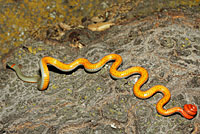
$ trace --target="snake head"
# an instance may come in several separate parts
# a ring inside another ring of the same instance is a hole
[[[188,114],[194,117],[197,113],[197,107],[194,103],[193,105],[191,104],[185,104],[184,107],[184,111]]]
[[[9,68],[13,68],[16,64],[11,62],[8,62],[6,63]]]

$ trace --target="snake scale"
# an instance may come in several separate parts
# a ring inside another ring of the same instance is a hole
[[[145,91],[140,90],[141,86],[148,80],[148,73],[146,69],[142,67],[136,66],[137,67],[132,67],[122,71],[117,70],[120,65],[121,65],[122,61],[122,59],[120,55],[116,54],[110,54],[105,56],[98,62],[93,64],[86,59],[84,58],[80,58],[72,62],[73,63],[67,64],[63,63],[56,59],[51,57],[43,57],[40,61],[40,63],[41,77],[37,76],[36,77],[30,76],[25,76],[21,71],[18,65],[11,63],[7,63],[8,66],[14,70],[20,79],[26,82],[38,83],[38,88],[41,90],[46,90],[49,84],[49,71],[47,65],[49,64],[54,66],[58,69],[62,71],[67,72],[72,71],[79,66],[84,66],[85,69],[89,72],[95,72],[101,69],[107,62],[114,61],[114,62],[110,68],[110,73],[112,77],[117,79],[122,78],[126,78],[134,74],[140,74],[140,77],[133,87],[133,91],[136,97],[143,99],[145,99],[149,98],[155,94],[159,92],[163,94],[163,98],[159,100],[157,104],[156,105],[157,112],[162,115],[166,116],[171,115],[175,113],[179,113],[180,114],[187,119],[191,119],[194,118],[197,113],[197,108],[195,104],[185,104],[183,109],[180,107],[174,107],[169,109],[165,109],[163,108],[165,104],[169,102],[171,95],[169,90],[165,86],[159,85],[154,86],[149,89]]]

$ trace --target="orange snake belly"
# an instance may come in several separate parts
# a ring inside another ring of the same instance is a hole
[[[122,61],[122,59],[120,55],[114,54],[109,54],[101,59],[99,62],[95,63],[94,64],[89,62],[88,60],[84,58],[80,58],[76,60],[69,64],[65,64],[51,57],[43,57],[40,61],[41,74],[41,78],[37,80],[38,84],[38,88],[41,90],[46,90],[49,84],[49,71],[47,65],[48,64],[55,66],[58,69],[65,72],[73,71],[76,68],[81,65],[84,66],[85,69],[90,72],[95,72],[101,69],[106,63],[110,61],[114,61],[114,62],[110,68],[110,73],[113,78],[118,78],[116,79],[129,77],[131,75],[136,74],[140,74],[140,76],[139,80],[135,83],[133,87],[133,91],[136,97],[143,99],[149,98],[150,97],[154,95],[155,93],[160,92],[163,94],[163,98],[159,100],[156,106],[157,112],[162,115],[167,116],[175,113],[179,113],[184,117],[188,119],[190,119],[194,118],[197,113],[197,109],[196,105],[189,104],[185,104],[183,109],[180,107],[174,107],[170,109],[165,109],[163,108],[166,103],[170,100],[171,95],[169,90],[165,87],[161,85],[157,85],[145,91],[141,91],[140,89],[143,84],[148,80],[148,74],[147,70],[142,67],[137,66],[129,68],[123,71],[121,71],[117,70],[120,65],[121,65]],[[15,66],[13,64],[11,67]]]

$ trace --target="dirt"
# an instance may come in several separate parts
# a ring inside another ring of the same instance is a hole
[[[50,83],[48,89],[40,92],[37,88],[37,84],[24,82],[19,79],[14,71],[10,69],[5,69],[0,71],[0,95],[0,133],[9,134],[28,134],[32,133],[55,134],[116,134],[181,134],[200,133],[200,129],[199,125],[200,121],[199,112],[194,119],[188,120],[177,114],[165,117],[157,113],[155,105],[162,97],[162,94],[157,94],[150,98],[143,100],[134,96],[132,89],[134,82],[139,78],[139,74],[126,79],[117,80],[110,78],[109,69],[112,63],[108,63],[106,66],[96,73],[88,73],[81,67],[69,73],[65,73],[58,70],[53,67],[49,66],[50,74]],[[148,70],[149,74],[149,79],[147,83],[143,85],[142,91],[159,84],[166,86],[171,91],[171,99],[165,108],[177,107],[183,107],[186,103],[196,104],[199,111],[200,99],[200,52],[199,48],[200,42],[200,33],[199,28],[200,18],[199,14],[183,8],[179,10],[173,9],[166,9],[143,18],[131,18],[114,26],[109,29],[102,32],[93,32],[85,28],[73,29],[65,32],[64,38],[59,41],[52,40],[38,41],[31,39],[27,39],[25,44],[11,52],[6,61],[14,62],[22,66],[22,72],[27,75],[40,75],[39,68],[39,62],[42,57],[47,56],[51,56],[65,63],[69,63],[78,58],[86,58],[93,63],[98,61],[107,54],[115,53],[121,55],[123,59],[123,64],[118,70],[124,70],[132,66],[141,66]],[[83,45],[83,48],[70,46],[72,42],[71,37]]]

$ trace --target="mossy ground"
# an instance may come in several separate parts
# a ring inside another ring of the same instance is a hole
[[[155,11],[159,11],[163,8],[176,8],[180,6],[186,6],[187,9],[193,6],[199,6],[200,0],[172,0],[168,1],[162,0],[163,2],[157,0],[150,2],[147,0],[116,0],[118,1],[112,0],[55,0],[57,1],[46,0],[0,0],[0,32],[0,55],[8,52],[10,48],[14,46],[18,46],[24,43],[25,39],[30,37],[32,32],[36,31],[45,27],[48,25],[53,25],[57,23],[64,22],[73,25],[77,26],[82,24],[82,19],[86,17],[86,18],[90,18],[96,15],[104,13],[107,11],[116,12],[112,14],[116,14],[118,11],[120,6],[114,8],[113,4],[114,5],[122,5],[125,3],[129,3],[130,10],[125,13],[133,11],[130,16],[132,17],[137,16],[143,16]],[[126,10],[125,8],[121,10]]]
[[[31,37],[32,32],[50,28],[61,21],[67,24],[77,25],[82,24],[81,18],[90,18],[102,11],[100,5],[98,12],[94,6],[96,1],[86,1],[92,4],[84,3],[85,1],[60,1],[64,7],[66,4],[72,14],[64,10],[64,19],[62,16],[58,17],[53,12],[58,13],[56,9],[47,11],[43,9],[35,10],[41,8],[55,8],[51,1],[41,2],[17,0],[13,1],[1,2],[2,19],[1,32],[2,36],[0,36],[2,41],[1,52],[5,53],[14,46],[20,46],[9,52],[10,59],[4,60],[16,63],[22,65],[22,72],[27,75],[39,75],[39,60],[45,56],[51,56],[65,63],[69,63],[78,58],[83,57],[94,63],[101,59],[105,55],[112,53],[120,54],[124,62],[120,69],[124,70],[132,66],[141,66],[147,69],[149,73],[149,81],[142,87],[144,90],[159,84],[166,86],[170,91],[172,96],[170,102],[164,107],[167,108],[178,106],[182,107],[187,103],[195,103],[200,110],[200,92],[199,90],[200,72],[199,68],[200,64],[199,58],[200,54],[199,21],[199,1],[195,0],[185,1],[178,0],[174,1],[155,0],[155,1],[144,0],[132,1],[128,0],[120,1],[121,3],[110,4],[103,1],[106,11],[112,13],[108,19],[114,18],[117,22],[126,22],[113,26],[108,30],[101,32],[93,32],[87,29],[73,29],[66,32],[65,40],[59,44],[46,43],[43,41],[38,41],[31,39],[24,43],[25,39]],[[159,94],[146,100],[142,100],[135,97],[132,90],[133,84],[139,77],[134,75],[128,79],[118,80],[112,79],[109,75],[109,68],[112,63],[110,63],[97,73],[87,73],[80,68],[69,74],[61,72],[50,67],[50,83],[48,89],[44,91],[37,91],[37,84],[28,83],[21,81],[11,69],[0,69],[0,133],[16,133],[53,134],[57,133],[61,134],[78,133],[83,134],[99,133],[119,134],[123,133],[152,134],[158,133],[181,134],[200,133],[200,119],[199,112],[193,120],[188,120],[177,114],[166,117],[159,115],[156,111],[155,105],[163,95]],[[75,39],[79,39],[78,41],[85,45],[83,48],[72,47],[68,44]],[[82,12],[81,7],[85,4],[86,8],[91,5],[92,9],[85,9],[89,12]],[[72,16],[76,16],[67,18],[67,12]],[[53,6],[45,5],[50,2]],[[77,6],[82,2],[82,6]],[[102,1],[98,3],[102,5]],[[94,7],[94,11],[90,14]],[[47,15],[40,15],[43,13]]]
[[[82,67],[70,73],[64,73],[48,65],[50,72],[50,83],[48,89],[44,91],[38,91],[36,83],[27,83],[20,80],[12,69],[1,70],[0,73],[0,133],[16,133],[53,134],[57,133],[62,134],[91,134],[95,133],[104,134],[158,134],[182,134],[199,133],[200,129],[200,117],[198,112],[196,117],[192,120],[188,120],[177,114],[165,117],[157,113],[155,104],[162,98],[162,94],[157,94],[149,99],[143,100],[134,96],[133,91],[133,83],[139,78],[138,74],[127,79],[115,80],[110,77],[109,70],[111,62],[98,72],[94,73],[86,73]],[[145,18],[127,22],[126,24],[114,26],[107,30],[102,32],[93,32],[87,29],[76,29],[67,32],[72,33],[78,33],[79,41],[86,45],[82,48],[71,47],[65,43],[53,45],[45,43],[41,41],[35,41],[31,40],[11,53],[13,56],[9,61],[22,65],[22,72],[26,75],[39,75],[39,62],[42,57],[47,56],[53,57],[65,63],[70,63],[76,59],[82,57],[87,58],[90,62],[95,63],[107,54],[114,53],[121,55],[123,59],[123,65],[118,69],[123,70],[133,66],[141,66],[148,70],[149,74],[149,81],[141,88],[145,90],[156,85],[162,85],[167,87],[171,93],[171,99],[165,108],[171,108],[177,106],[183,107],[183,105],[189,103],[196,104],[199,111],[200,101],[199,80],[200,82],[199,57],[200,34],[197,21],[199,14],[184,10],[180,11],[176,11],[173,9],[158,13]],[[70,36],[67,36],[68,43]],[[181,13],[182,16],[176,16]]]

